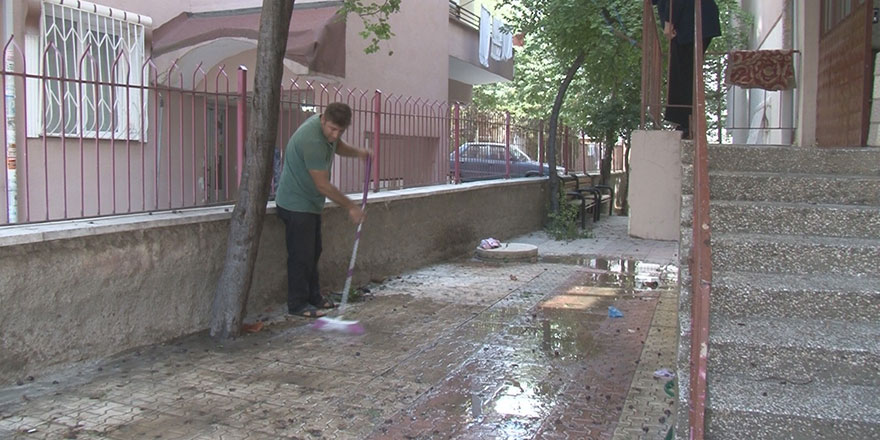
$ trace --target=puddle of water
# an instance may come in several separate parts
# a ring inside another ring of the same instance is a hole
[[[549,263],[560,264],[575,265],[598,270],[599,271],[620,272],[624,272],[631,268],[636,261],[632,260],[599,258],[586,256],[543,256],[540,261]]]
[[[672,287],[677,283],[678,275],[678,268],[670,264],[660,264],[628,259],[611,259],[577,256],[546,256],[541,261],[549,263],[581,266],[585,268],[583,272],[583,285],[602,287],[617,287],[640,291],[647,291]]]
[[[610,272],[631,275],[666,272],[677,273],[677,269],[674,265],[668,264],[659,264],[637,260],[621,259],[613,259],[578,256],[546,256],[541,258],[543,262],[558,264],[576,265],[591,269],[595,269],[596,272]]]
[[[471,396],[471,414],[474,419],[479,419],[482,414],[482,399],[478,393],[474,392]]]
[[[540,417],[545,413],[550,402],[549,396],[541,396],[539,392],[530,381],[522,380],[524,381],[515,381],[506,384],[496,393],[493,408],[496,413],[506,416],[531,419]]]
[[[599,353],[600,347],[594,337],[594,330],[605,318],[598,315],[583,316],[583,314],[563,313],[552,311],[545,311],[545,318],[542,322],[542,337],[541,348],[547,356],[563,361],[574,360],[581,360],[594,357]]]

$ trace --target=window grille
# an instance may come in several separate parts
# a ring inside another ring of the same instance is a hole
[[[44,0],[42,4],[41,30],[39,46],[40,68],[44,83],[39,86],[39,102],[30,118],[29,126],[36,128],[36,135],[67,136],[142,140],[142,115],[148,115],[146,93],[143,87],[142,68],[144,61],[144,21],[150,22],[147,17],[111,9],[83,1],[57,0]]]

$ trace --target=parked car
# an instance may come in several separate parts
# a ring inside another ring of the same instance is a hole
[[[462,181],[504,178],[506,174],[506,145],[502,143],[488,142],[471,142],[463,144],[459,147],[460,165],[460,174]],[[542,175],[547,176],[550,168],[544,163],[543,166],[531,158],[517,146],[510,145],[510,177],[529,177]],[[450,173],[454,175],[455,169],[455,151],[450,154]],[[557,167],[559,173],[563,172],[561,167]]]

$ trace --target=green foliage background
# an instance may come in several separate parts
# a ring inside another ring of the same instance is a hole
[[[518,118],[546,120],[556,95],[556,88],[577,50],[584,50],[588,56],[569,89],[560,116],[561,122],[574,127],[596,140],[624,138],[639,124],[641,63],[642,2],[629,0],[509,0],[502,2],[501,10],[515,32],[525,33],[525,46],[517,48],[514,81],[474,87],[473,101],[478,107],[499,111],[509,111]],[[746,47],[754,19],[739,7],[737,0],[717,0],[722,26],[722,36],[713,40],[706,58],[707,104],[710,131],[716,132],[724,124],[726,116],[726,90],[723,86],[724,52]]]

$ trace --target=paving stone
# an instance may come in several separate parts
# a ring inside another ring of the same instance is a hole
[[[541,232],[514,239],[539,247],[539,262],[498,264],[462,259],[417,270],[386,281],[348,309],[346,319],[358,319],[368,330],[363,337],[311,331],[309,319],[269,315],[261,332],[218,344],[202,334],[120,355],[39,391],[6,389],[0,402],[0,438],[63,438],[72,432],[79,438],[271,439],[280,438],[362,439],[366,438],[455,439],[511,438],[578,439],[657,438],[674,420],[662,382],[652,377],[658,365],[671,366],[675,360],[677,309],[677,244],[627,238],[625,218],[611,217],[593,225],[596,238],[554,243]],[[608,318],[608,307],[613,305],[624,313],[624,318]]]

